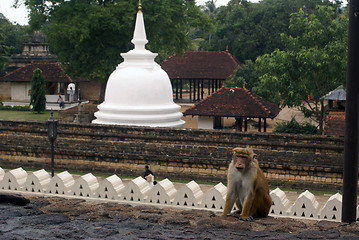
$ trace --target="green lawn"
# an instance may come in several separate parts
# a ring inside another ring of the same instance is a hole
[[[31,111],[20,111],[4,110],[0,110],[0,120],[22,120],[29,121],[27,120],[40,121],[46,121],[50,116],[50,111],[46,111],[42,113],[38,114]],[[56,111],[54,111],[54,117],[57,118],[58,116],[58,112]]]

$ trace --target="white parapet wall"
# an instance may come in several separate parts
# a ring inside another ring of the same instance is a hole
[[[121,179],[116,175],[111,175],[113,176],[108,177],[100,182],[99,186],[96,192],[96,197],[114,200],[119,200],[121,193],[124,189],[124,185]]]
[[[75,180],[75,183],[72,188],[69,195],[76,196],[95,197],[95,193],[99,186],[99,184],[96,177],[93,174],[89,173],[87,174],[82,176]]]
[[[223,184],[219,183],[203,193],[199,185],[194,180],[176,189],[173,183],[168,179],[161,180],[154,186],[150,184],[142,177],[138,177],[124,184],[117,175],[113,175],[100,181],[91,173],[81,176],[74,177],[70,173],[66,171],[56,174],[53,178],[43,169],[28,174],[25,170],[21,168],[5,171],[0,167],[0,192],[26,194],[41,194],[44,196],[54,196],[72,198],[76,198],[101,201],[116,201],[120,203],[156,205],[160,207],[173,207],[187,209],[196,209],[209,210],[215,212],[219,212],[223,211],[227,191],[227,187]],[[273,203],[269,215],[273,217],[288,217],[318,220],[340,221],[342,212],[342,196],[338,193],[330,197],[321,210],[318,202],[313,194],[307,190],[299,195],[292,206],[283,190],[277,188],[269,193]],[[359,205],[356,212],[359,217]]]
[[[147,200],[148,203],[163,204],[168,205],[172,204],[173,200],[177,193],[177,191],[174,186],[174,185],[171,181],[166,178],[166,179],[163,180],[159,182],[151,188],[148,195]]]
[[[296,217],[312,218],[317,219],[317,217],[319,210],[319,204],[313,194],[307,190],[305,192],[301,193],[291,208],[289,212],[289,216]]]
[[[45,191],[45,190],[48,186],[51,180],[50,174],[48,173],[43,169],[36,171],[29,174],[24,185],[23,190],[28,192],[32,192],[41,193]]]
[[[202,201],[200,205],[201,208],[206,208],[210,210],[223,210],[224,208],[226,195],[227,193],[227,188],[223,183],[219,183],[205,193],[203,197]]]
[[[192,181],[186,184],[179,189],[174,200],[173,205],[189,207],[198,207],[202,199],[203,195],[203,193],[199,186],[196,182],[192,180]]]
[[[285,192],[278,188],[276,188],[276,189],[270,192],[270,194],[272,201],[272,206],[270,210],[270,214],[275,215],[284,216],[288,216],[288,209],[290,209],[290,203],[285,193]]]
[[[6,172],[1,182],[0,183],[0,189],[4,190],[8,190],[21,191],[26,181],[28,173],[24,170],[25,169],[19,168],[11,170],[7,172]]]
[[[0,181],[2,181],[5,174],[5,172],[0,166]]]
[[[45,192],[45,193],[52,194],[65,195],[69,195],[70,192],[74,184],[74,179],[72,175],[69,172],[65,171],[55,175],[51,180],[49,185]]]

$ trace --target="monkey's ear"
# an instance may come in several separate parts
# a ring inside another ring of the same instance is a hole
[[[253,153],[252,158],[255,159],[257,158],[257,154]]]

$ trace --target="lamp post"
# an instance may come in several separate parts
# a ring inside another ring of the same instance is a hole
[[[58,120],[53,116],[53,112],[51,109],[51,114],[50,118],[46,121],[47,125],[47,128],[48,138],[51,144],[51,176],[54,177],[54,141],[56,140],[57,134],[57,128]]]

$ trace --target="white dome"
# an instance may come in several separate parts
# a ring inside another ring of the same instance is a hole
[[[167,74],[153,59],[158,55],[145,49],[145,45],[147,42],[144,25],[142,12],[140,10],[137,14],[134,36],[132,41],[136,48],[126,53],[121,54],[124,60],[109,77],[106,88],[105,99],[103,103],[98,106],[99,111],[95,113],[96,119],[91,123],[100,124],[106,124],[129,125],[159,127],[183,127],[185,122],[181,118],[183,115],[179,112],[180,106],[173,102],[173,94],[170,80]]]

